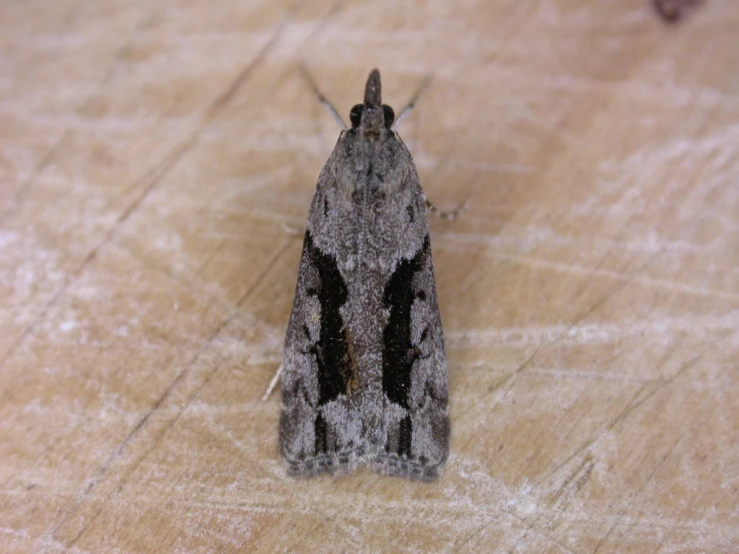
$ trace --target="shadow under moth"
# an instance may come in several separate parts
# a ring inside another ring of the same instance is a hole
[[[437,302],[424,194],[410,152],[393,128],[394,111],[382,103],[380,73],[375,68],[367,79],[363,103],[351,108],[351,127],[343,129],[331,155],[321,170],[309,213],[293,306],[287,329],[282,366],[282,405],[279,430],[280,451],[289,475],[309,477],[323,473],[343,474],[365,465],[383,474],[428,481],[437,478],[448,456],[450,434],[447,375],[443,334]]]

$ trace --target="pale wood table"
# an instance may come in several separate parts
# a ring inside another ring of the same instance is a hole
[[[675,27],[662,23],[646,0],[455,2],[294,1],[4,0],[0,10],[0,552],[396,551],[400,552],[739,552],[739,2],[710,0]],[[349,477],[298,481],[286,478],[276,452],[279,393],[262,403],[260,396],[278,366],[302,242],[286,229],[303,227],[319,170],[339,132],[295,67],[301,59],[346,118],[373,66],[382,68],[386,101],[399,110],[429,72],[434,80],[400,130],[415,158],[426,192],[443,210],[469,199],[469,208],[458,221],[431,220],[434,255],[451,372],[452,457],[441,479],[434,484],[411,483],[362,471]]]

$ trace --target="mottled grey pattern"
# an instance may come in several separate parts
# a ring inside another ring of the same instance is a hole
[[[381,103],[380,73],[374,69],[367,81],[364,103],[353,108],[352,128],[342,132],[332,154],[321,171],[310,211],[295,297],[285,342],[282,379],[282,410],[280,424],[280,450],[290,475],[311,476],[323,473],[346,473],[365,463],[381,473],[428,481],[437,477],[448,456],[449,436],[447,373],[442,329],[438,309],[427,226],[425,200],[410,152],[392,127],[392,111]]]

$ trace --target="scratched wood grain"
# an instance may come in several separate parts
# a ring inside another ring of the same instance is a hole
[[[674,27],[660,22],[647,0],[612,2],[521,0],[478,2],[287,1],[9,0],[0,3],[0,552],[437,551],[612,553],[637,552],[737,552],[739,545],[739,59],[736,55],[739,3],[709,0]],[[295,68],[302,59],[344,115],[359,100],[368,69],[382,68],[386,100],[399,110],[430,72],[434,81],[400,131],[414,156],[427,194],[444,210],[470,200],[461,220],[431,222],[440,301],[448,343],[453,426],[452,457],[440,482],[415,484],[363,472],[343,478],[296,481],[286,478],[276,454],[279,394],[262,403],[259,398],[279,363],[302,243],[287,229],[303,226],[318,173],[339,133]]]

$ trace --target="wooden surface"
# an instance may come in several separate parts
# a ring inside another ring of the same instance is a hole
[[[81,552],[391,551],[620,553],[627,552],[738,552],[739,544],[739,2],[710,0],[676,26],[665,26],[645,0],[611,2],[512,0],[501,2],[329,2],[4,0],[0,10],[0,552]],[[427,195],[445,210],[469,199],[469,208],[458,221],[431,220],[435,267],[450,369],[452,456],[440,481],[429,485],[361,473],[302,482],[286,478],[276,452],[279,393],[263,403],[259,398],[277,368],[293,294],[302,242],[286,229],[303,227],[319,170],[339,133],[295,67],[301,58],[346,119],[374,65],[382,69],[386,101],[399,110],[430,72],[433,82],[400,130],[414,157]]]

